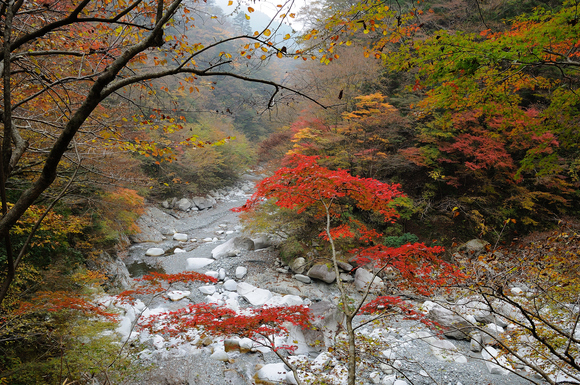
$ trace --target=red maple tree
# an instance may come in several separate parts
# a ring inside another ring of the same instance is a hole
[[[313,213],[321,228],[320,237],[330,247],[332,264],[337,277],[339,272],[335,239],[348,239],[363,246],[350,251],[353,261],[374,271],[372,278],[368,283],[361,299],[353,305],[349,293],[349,288],[338,278],[337,284],[341,294],[340,310],[345,314],[345,326],[348,337],[348,385],[356,382],[356,359],[357,353],[355,331],[372,321],[363,322],[354,327],[353,320],[358,314],[375,314],[373,320],[393,314],[393,309],[407,317],[421,320],[421,315],[413,310],[411,305],[394,296],[377,295],[371,300],[371,282],[388,267],[397,275],[393,282],[397,289],[413,291],[423,295],[430,295],[438,288],[446,286],[460,277],[460,273],[452,266],[440,260],[436,255],[444,250],[438,246],[429,247],[423,243],[407,244],[397,248],[381,245],[382,234],[349,214],[355,210],[379,214],[386,223],[393,223],[399,216],[396,209],[397,199],[406,197],[397,184],[386,184],[374,179],[357,177],[342,169],[332,170],[321,166],[317,163],[318,157],[294,154],[287,159],[287,166],[281,168],[272,176],[258,183],[255,194],[237,211],[254,211],[266,200],[273,200],[278,207],[301,213]]]

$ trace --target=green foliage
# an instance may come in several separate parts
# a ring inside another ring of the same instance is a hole
[[[107,378],[115,383],[119,383],[132,373],[133,350],[126,351],[121,349],[120,337],[110,331],[116,327],[109,314],[91,305],[95,295],[102,295],[100,285],[104,279],[102,275],[81,269],[66,272],[58,268],[46,271],[42,276],[25,268],[19,270],[21,276],[28,271],[37,280],[33,291],[21,292],[17,298],[13,295],[20,285],[12,285],[11,301],[4,301],[0,314],[0,383],[21,384],[58,384],[75,382],[84,383],[90,382],[93,378],[103,381]]]
[[[65,312],[55,314],[45,315],[41,313],[21,320],[27,324],[36,323],[33,330],[27,325],[28,335],[22,340],[0,343],[1,356],[0,361],[0,373],[8,373],[5,377],[0,378],[13,385],[50,384],[76,381],[83,383],[93,378],[105,379],[105,375],[116,382],[132,374],[131,356],[119,352],[120,345],[119,337],[109,331],[115,327],[112,323],[93,319],[76,317]],[[112,367],[108,367],[119,354],[119,359]]]
[[[401,115],[398,110],[388,103],[385,96],[379,93],[355,97],[356,107],[353,111],[342,113],[342,122],[332,127],[328,123],[317,120],[307,121],[299,125],[295,123],[295,132],[292,140],[294,147],[290,153],[298,153],[308,155],[324,155],[321,160],[321,164],[334,169],[339,168],[349,169],[356,175],[387,180],[411,170],[414,165],[402,157],[398,152],[400,148],[405,146],[411,133],[409,125],[409,120]]]
[[[42,274],[38,267],[36,267],[30,263],[23,263],[16,271],[14,280],[7,295],[2,305],[4,309],[15,309],[26,294],[33,292],[38,288],[38,284],[42,281]],[[0,279],[3,279],[6,273],[4,269],[0,273]]]
[[[419,238],[414,234],[408,233],[404,233],[403,235],[399,236],[389,236],[385,237],[383,243],[385,246],[392,247],[399,247],[406,244],[413,244],[418,242]]]
[[[451,2],[438,0],[396,5],[374,0],[342,7],[327,19],[323,61],[332,59],[331,55],[343,45],[365,45],[365,56],[381,58],[388,72],[367,88],[393,95],[388,100],[377,94],[358,97],[359,103],[354,110],[343,115],[343,122],[326,129],[307,127],[295,134],[296,151],[311,155],[327,156],[326,166],[348,168],[357,174],[400,183],[414,200],[407,217],[414,220],[438,222],[441,215],[459,227],[470,229],[471,236],[490,236],[501,229],[504,217],[516,218],[518,232],[551,225],[554,217],[579,212],[580,183],[578,179],[580,99],[578,89],[580,84],[577,1],[539,1],[477,2],[477,12],[463,14],[470,4],[462,0]],[[310,38],[319,40],[321,32],[312,30]]]
[[[502,213],[513,212],[523,225],[534,226],[544,223],[547,217],[579,209],[575,204],[579,186],[573,177],[579,149],[577,145],[579,137],[572,127],[577,126],[579,113],[577,106],[580,100],[576,91],[580,74],[574,64],[578,59],[577,28],[574,22],[574,2],[564,2],[563,7],[553,12],[538,8],[530,15],[521,15],[511,22],[511,30],[504,32],[483,31],[479,34],[444,31],[436,32],[426,40],[416,41],[413,47],[405,46],[386,60],[393,70],[416,70],[417,80],[413,88],[428,90],[419,105],[421,119],[417,145],[403,150],[408,159],[434,173],[448,185],[457,188],[456,192],[446,189],[445,194],[468,196],[487,203],[477,209],[486,212],[484,217],[488,224],[501,223]]]
[[[200,146],[181,146],[176,148],[177,160],[171,163],[157,163],[147,160],[145,169],[148,175],[155,179],[156,184],[150,192],[155,196],[161,198],[168,198],[192,194],[206,194],[209,190],[220,188],[235,181],[255,160],[254,152],[243,135],[235,129],[230,118],[222,117],[216,120],[209,114],[199,116],[196,124],[186,124],[187,135],[196,135],[200,141],[207,144]],[[172,135],[177,137],[185,135],[182,131]]]
[[[78,254],[74,249],[70,242],[73,235],[80,234],[82,230],[87,224],[83,218],[72,215],[64,210],[58,212],[51,210],[46,216],[32,238],[29,248],[28,256],[30,264],[37,267],[45,267],[59,258],[70,258],[74,259],[78,258]],[[45,212],[46,208],[42,206],[32,206],[21,219],[17,223],[13,229],[11,240],[14,250],[20,250],[25,243],[30,233],[38,220]],[[6,263],[6,252],[5,243],[0,244],[0,267]]]

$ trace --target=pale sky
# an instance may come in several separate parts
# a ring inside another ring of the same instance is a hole
[[[247,10],[248,5],[252,7],[256,10],[264,13],[271,17],[275,15],[278,9],[277,4],[283,4],[287,1],[281,0],[258,0],[254,2],[252,1],[244,1],[241,10]],[[227,14],[231,13],[240,2],[237,0],[233,0],[233,5],[229,6],[228,5],[229,0],[216,0],[216,2],[224,11]],[[294,3],[290,12],[285,11],[285,13],[299,13],[300,8],[305,5],[308,0],[294,0]],[[300,29],[301,24],[294,19],[292,19],[292,25],[295,30]]]

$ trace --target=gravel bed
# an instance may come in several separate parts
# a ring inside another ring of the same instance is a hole
[[[482,385],[521,385],[531,383],[515,375],[494,375],[489,373],[480,355],[469,350],[469,343],[462,341],[451,341],[467,359],[467,363],[452,363],[438,360],[432,353],[428,344],[419,340],[404,342],[404,336],[418,327],[410,321],[406,321],[401,318],[391,324],[392,337],[398,341],[392,346],[384,346],[396,350],[401,362],[400,372],[404,373],[409,384]],[[227,230],[233,230],[239,223],[237,215],[229,209],[242,205],[245,200],[222,202],[212,209],[185,215],[175,223],[176,230],[187,234],[199,241],[182,243],[171,240],[158,244],[134,244],[129,251],[128,262],[145,262],[154,269],[161,269],[168,273],[176,273],[186,270],[187,258],[210,258],[212,249],[231,237],[238,236],[239,232],[224,236],[215,234],[220,225],[227,225]],[[274,354],[232,354],[230,362],[220,362],[210,359],[211,348],[199,349],[195,355],[187,357],[176,357],[169,354],[158,354],[153,362],[155,367],[153,371],[140,373],[139,378],[126,384],[174,385],[183,384],[218,385],[225,384],[242,385],[254,383],[252,377],[257,365],[278,361]],[[275,270],[276,250],[266,249],[258,251],[245,252],[236,257],[218,259],[207,267],[207,271],[225,269],[227,276],[234,277],[236,266],[246,266],[249,272],[243,281],[279,294],[296,294],[314,301],[322,299],[337,302],[338,292],[334,286],[318,282],[306,285],[294,280],[290,274],[281,274]],[[173,303],[161,300],[156,301],[151,307],[162,306],[176,308],[192,303],[205,302],[205,297],[198,289],[201,283],[193,283],[185,285],[176,285],[175,289],[192,291],[189,297]],[[175,247],[183,247],[188,252],[159,257],[144,257],[145,249],[154,246],[169,250]],[[216,242],[201,243],[200,239],[218,236],[222,238]],[[386,362],[377,356],[368,359],[375,362],[378,369]],[[361,378],[361,384],[372,384],[372,380]],[[536,378],[536,383],[543,383]]]

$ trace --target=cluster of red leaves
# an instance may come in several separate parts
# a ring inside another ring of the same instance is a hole
[[[459,159],[441,158],[439,162],[460,163],[462,159],[466,167],[474,171],[480,169],[488,170],[493,168],[500,169],[514,170],[515,168],[512,158],[506,150],[503,143],[487,134],[482,132],[476,132],[475,134],[469,133],[463,133],[457,136],[453,143],[444,143],[439,146],[439,150],[447,154],[460,154]]]
[[[172,336],[186,336],[188,330],[200,329],[209,334],[216,336],[236,336],[244,338],[256,339],[276,335],[284,335],[288,333],[287,325],[291,324],[309,328],[311,316],[308,308],[304,306],[265,307],[245,309],[241,314],[229,308],[212,304],[193,304],[186,307],[170,312],[158,314],[145,320],[140,324],[141,328],[154,332],[162,330]],[[270,346],[274,349],[280,347]]]
[[[187,271],[180,273],[174,274],[170,274],[153,272],[144,276],[137,280],[143,282],[148,282],[153,284],[157,284],[161,282],[166,282],[169,284],[180,282],[184,283],[195,282],[215,283],[218,281],[216,278],[203,274],[195,272]]]
[[[12,313],[13,316],[22,316],[31,313],[36,313],[41,311],[56,312],[67,310],[75,311],[87,316],[94,316],[103,317],[109,320],[116,320],[117,315],[106,311],[98,305],[82,297],[75,293],[64,291],[45,291],[35,293],[35,297],[33,301],[27,302],[22,302],[17,310]]]
[[[429,296],[437,289],[451,286],[464,278],[462,273],[454,266],[441,260],[437,255],[445,250],[439,246],[427,246],[423,243],[417,243],[403,245],[397,248],[380,245],[352,250],[356,257],[356,263],[363,265],[370,264],[377,268],[388,266],[396,270],[398,275],[397,284],[400,289],[410,289],[422,295]]]
[[[176,283],[202,282],[209,283],[216,283],[218,279],[207,275],[195,272],[188,271],[175,274],[170,274],[154,272],[143,276],[135,281],[141,284],[132,289],[126,290],[118,294],[117,297],[121,302],[129,303],[133,303],[135,295],[156,295],[167,291],[167,286]]]
[[[370,243],[380,238],[382,234],[379,233],[375,230],[366,226],[360,221],[350,217],[347,222],[330,229],[329,232],[333,240],[343,238],[357,239],[359,241],[366,243]],[[318,235],[324,240],[329,241],[328,232],[324,231]]]
[[[395,248],[373,243],[378,241],[382,234],[367,228],[365,224],[349,215],[342,215],[352,207],[362,210],[381,214],[386,222],[393,222],[398,216],[394,206],[394,198],[405,197],[397,185],[388,185],[373,179],[356,177],[341,169],[333,170],[318,165],[316,157],[295,154],[288,159],[288,167],[281,168],[271,177],[258,184],[256,192],[239,211],[249,211],[254,209],[265,199],[273,199],[276,205],[300,213],[313,208],[321,216],[328,214],[327,225],[333,222],[334,226],[322,231],[319,235],[323,240],[349,238],[371,246],[350,250],[359,266],[371,265],[378,269],[392,268],[397,275],[397,279],[392,281],[400,290],[409,290],[424,295],[430,295],[438,288],[450,286],[463,277],[454,266],[440,260],[437,255],[444,250],[439,246],[429,247],[422,243],[408,244]],[[394,306],[417,319],[423,318],[421,314],[411,311],[399,297],[381,296],[360,308],[363,313],[383,312],[387,309]]]
[[[235,336],[251,338],[255,340],[261,337],[287,334],[288,324],[297,325],[303,328],[309,327],[311,317],[308,308],[303,306],[271,307],[247,309],[240,313],[223,306],[203,303],[199,304],[192,304],[174,311],[163,312],[139,321],[139,328],[155,333],[161,331],[171,336],[191,337],[188,331],[197,329],[214,336]],[[218,282],[215,278],[195,272],[186,272],[177,274],[152,273],[139,279],[140,285],[134,289],[123,292],[118,297],[123,301],[130,301],[137,295],[155,295],[168,291],[167,287],[174,283],[180,282],[185,283],[196,281],[209,282],[213,283]],[[273,339],[269,339],[272,349],[292,349],[292,347],[275,347]]]
[[[335,208],[338,204],[338,200],[344,198],[349,199],[358,209],[374,211],[383,215],[386,221],[392,222],[399,216],[391,202],[396,198],[405,196],[399,189],[399,184],[386,184],[370,178],[360,178],[352,175],[345,169],[331,170],[317,164],[318,156],[306,156],[298,154],[294,154],[288,158],[286,167],[282,167],[272,176],[261,181],[256,187],[256,191],[244,206],[233,210],[236,211],[251,211],[265,199],[273,199],[279,207],[295,210],[299,214],[312,207],[318,208],[321,217],[324,213],[323,201],[330,205],[330,215],[337,218],[341,213],[340,207]]]

